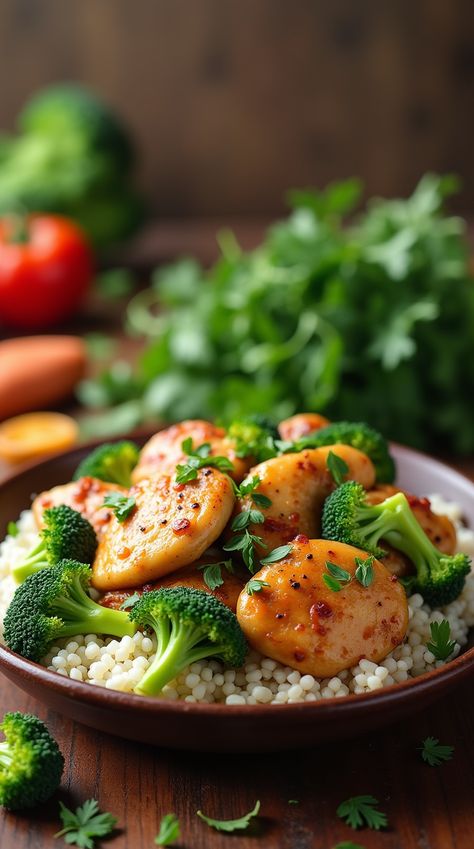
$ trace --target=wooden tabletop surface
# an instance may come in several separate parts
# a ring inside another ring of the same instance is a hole
[[[331,849],[340,842],[350,841],[366,849],[474,849],[474,680],[469,681],[423,713],[369,735],[298,752],[279,754],[275,739],[275,755],[229,755],[189,754],[163,750],[101,734],[45,710],[41,704],[0,678],[0,717],[7,710],[31,711],[46,721],[64,753],[66,764],[59,794],[39,810],[23,815],[0,813],[0,849],[49,849],[64,846],[63,840],[54,841],[53,834],[60,828],[58,798],[73,808],[90,798],[97,798],[102,809],[118,816],[119,828],[111,840],[102,843],[115,849],[152,849],[162,815],[173,811],[180,818],[182,838],[176,845],[184,849]],[[389,826],[384,832],[353,831],[336,817],[336,807],[349,796],[373,794],[388,817]],[[197,808],[216,818],[234,818],[252,809],[257,799],[261,800],[261,816],[255,832],[229,836],[210,829],[196,817]],[[456,747],[453,760],[435,769],[423,763],[418,748],[425,737],[433,736]],[[473,463],[457,465],[474,478]]]

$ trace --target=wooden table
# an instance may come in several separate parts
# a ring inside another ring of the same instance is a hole
[[[102,809],[115,813],[121,828],[109,845],[115,849],[152,849],[161,816],[171,810],[179,816],[182,828],[181,849],[331,849],[340,841],[353,841],[368,849],[474,849],[474,681],[468,682],[424,714],[364,737],[294,753],[266,755],[203,755],[171,752],[103,735],[47,711],[37,702],[0,678],[0,716],[7,710],[31,711],[47,721],[67,760],[59,797],[71,808],[92,797],[98,799]],[[53,841],[53,835],[59,828],[57,796],[42,809],[21,816],[0,813],[0,849],[48,849],[65,844]],[[366,830],[355,833],[335,816],[338,804],[351,795],[374,794],[388,817],[389,829],[379,833]],[[232,836],[212,831],[194,815],[200,807],[209,815],[222,818],[238,816],[250,810],[257,799],[261,799],[261,817],[257,833]],[[423,764],[417,749],[427,735],[456,747],[454,759],[436,769]],[[459,466],[474,478],[473,463]],[[102,324],[94,313],[93,327]],[[287,804],[290,799],[299,801],[298,805]]]

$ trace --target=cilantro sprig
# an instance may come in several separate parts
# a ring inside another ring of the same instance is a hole
[[[53,836],[57,838],[63,837],[67,844],[76,846],[80,849],[94,849],[96,840],[110,834],[116,826],[117,818],[110,813],[100,812],[98,802],[94,799],[89,799],[72,812],[60,801],[60,817],[64,827]]]
[[[346,824],[354,829],[358,829],[364,825],[374,830],[378,830],[387,826],[387,819],[386,814],[376,808],[379,803],[377,799],[371,795],[359,795],[361,796],[351,797],[340,804],[337,809],[337,816],[344,820]]]
[[[119,523],[123,523],[131,514],[135,508],[136,504],[135,498],[132,496],[127,496],[115,491],[106,495],[102,506],[106,507],[110,507],[113,511]]]
[[[258,815],[260,808],[260,801],[257,801],[253,809],[248,813],[237,819],[225,820],[220,820],[211,818],[202,813],[199,809],[196,813],[206,824],[217,831],[228,832],[243,830],[247,829],[252,819]]]
[[[443,745],[439,743],[439,739],[432,737],[427,737],[423,742],[420,748],[422,759],[431,766],[438,766],[442,763],[451,759],[454,751],[454,747],[449,745]]]
[[[160,824],[159,831],[154,842],[160,847],[166,847],[171,845],[180,838],[180,825],[177,816],[173,813],[168,813],[162,817]]]
[[[192,437],[189,437],[182,442],[181,447],[183,452],[188,458],[186,463],[176,465],[176,483],[183,484],[196,479],[198,470],[205,467],[213,467],[225,473],[233,471],[233,465],[229,458],[224,456],[211,456],[211,443],[204,443],[194,448]]]
[[[450,625],[448,620],[444,619],[440,622],[436,621],[430,623],[431,641],[427,643],[428,650],[432,652],[436,659],[442,661],[446,660],[452,653],[456,645],[455,641],[450,639],[451,633]]]

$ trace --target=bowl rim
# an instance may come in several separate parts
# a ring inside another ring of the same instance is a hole
[[[0,672],[3,667],[14,671],[24,678],[32,678],[78,702],[84,702],[97,706],[139,709],[146,713],[172,713],[214,717],[218,715],[249,716],[274,716],[276,708],[288,716],[317,710],[319,714],[336,709],[341,710],[359,705],[359,709],[366,705],[376,709],[378,703],[401,701],[415,692],[431,690],[441,681],[446,682],[453,677],[460,679],[474,673],[474,646],[461,653],[448,663],[415,677],[369,692],[288,704],[231,705],[223,703],[203,703],[146,696],[109,689],[63,676],[21,656],[0,643]],[[395,454],[428,462],[441,473],[447,473],[474,498],[474,482],[447,464],[424,453],[395,442],[390,442]],[[32,462],[8,474],[0,483],[0,494],[14,480],[28,475],[32,470],[79,451],[91,449],[105,440],[93,440],[72,449],[42,458],[39,462]]]

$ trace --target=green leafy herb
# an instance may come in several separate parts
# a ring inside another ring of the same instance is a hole
[[[260,592],[265,587],[270,587],[270,584],[268,582],[256,579],[250,579],[245,586],[245,590],[247,594],[251,596],[256,593]]]
[[[438,739],[433,737],[428,737],[424,740],[420,750],[421,752],[422,759],[431,766],[438,766],[442,763],[451,759],[454,751],[454,747],[449,745],[440,745]]]
[[[198,568],[203,571],[203,575],[204,581],[211,591],[216,589],[223,585],[224,581],[222,574],[222,568],[225,568],[229,573],[233,572],[232,560],[224,560],[219,562],[201,565]]]
[[[342,841],[337,844],[337,845],[332,848],[335,849],[365,849],[362,845],[357,843],[357,844],[351,841]]]
[[[233,470],[233,465],[228,457],[220,456],[211,456],[211,447],[210,443],[204,443],[194,449],[193,446],[193,439],[190,437],[182,442],[182,450],[188,457],[187,463],[176,465],[176,483],[186,483],[197,478],[198,469],[206,467],[213,467],[223,472],[228,472]]]
[[[299,800],[293,799],[289,799],[288,802],[289,805],[297,805],[299,804]]]
[[[124,600],[120,607],[121,610],[126,610],[131,608],[138,601],[141,596],[136,592]]]
[[[169,813],[162,817],[160,824],[159,832],[154,841],[159,847],[165,847],[170,845],[180,838],[180,827],[178,817],[173,813]]]
[[[327,456],[326,463],[327,467],[333,478],[337,486],[340,486],[344,481],[346,476],[349,471],[349,467],[345,461],[331,450]]]
[[[444,619],[440,622],[436,621],[430,623],[431,640],[427,645],[428,650],[432,652],[436,659],[443,661],[447,659],[452,653],[455,647],[456,642],[450,639],[451,632],[448,620]]]
[[[253,476],[250,481],[244,482],[237,486],[233,481],[234,493],[237,498],[241,499],[249,495],[253,503],[260,507],[266,508],[270,507],[272,503],[270,498],[269,498],[263,494],[254,492],[261,482],[259,476]]]
[[[131,294],[135,286],[135,281],[134,276],[129,269],[121,268],[106,270],[97,276],[95,283],[100,294],[104,299],[112,300],[124,297]]]
[[[352,578],[350,573],[330,561],[326,561],[325,565],[329,574],[323,574],[323,581],[330,590],[334,592],[339,592],[343,586],[351,582]]]
[[[262,538],[249,532],[247,528],[242,532],[238,533],[229,540],[222,548],[226,551],[240,551],[245,564],[252,574],[259,568],[259,563],[257,554],[254,547],[258,545],[265,548],[266,546]]]
[[[387,826],[387,818],[385,814],[374,807],[379,804],[377,799],[370,795],[360,795],[362,796],[351,797],[340,804],[337,809],[337,815],[346,822],[346,824],[355,829],[365,825],[372,829],[378,830]]]
[[[19,534],[19,530],[18,526],[16,522],[10,521],[7,526],[7,532],[10,536],[15,537]]]
[[[219,820],[208,817],[199,810],[197,811],[197,815],[209,826],[219,831],[228,832],[232,832],[238,830],[244,830],[249,826],[251,819],[258,815],[260,808],[260,801],[257,801],[253,810],[238,819],[226,820]]]
[[[355,557],[356,568],[355,575],[356,580],[364,587],[370,586],[374,578],[374,571],[373,564],[375,558],[371,556],[363,560],[359,557]]]
[[[114,491],[106,495],[102,506],[110,507],[113,511],[119,523],[123,523],[128,518],[135,508],[136,504],[134,496],[127,496]]]
[[[261,565],[269,565],[273,563],[277,562],[285,558],[291,552],[293,547],[290,543],[286,545],[280,546],[272,550],[268,555],[261,559]]]
[[[251,524],[260,524],[264,522],[264,515],[259,511],[251,509],[249,510],[243,511],[235,516],[231,525],[231,529],[236,532],[243,531]]]
[[[109,835],[116,826],[117,818],[109,813],[100,813],[97,800],[91,799],[85,802],[73,812],[60,801],[60,817],[64,827],[56,834],[55,838],[63,837],[66,843],[75,845],[81,849],[94,849],[96,839]]]

